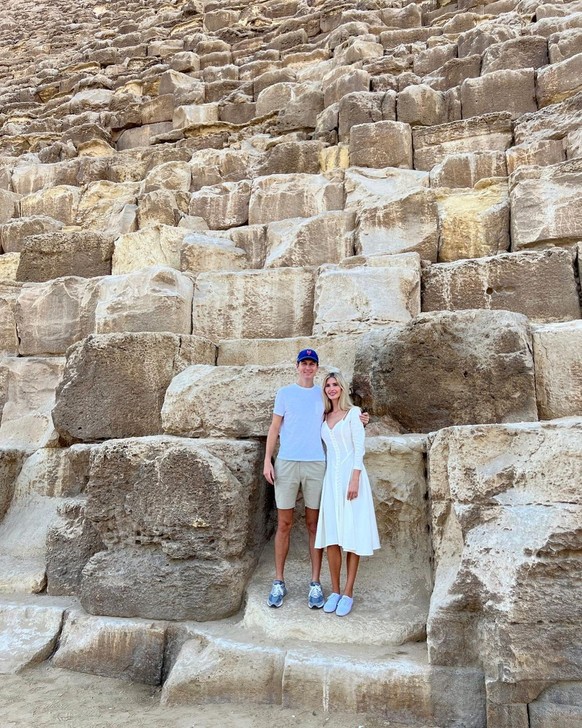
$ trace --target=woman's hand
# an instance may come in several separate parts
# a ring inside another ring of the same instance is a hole
[[[368,424],[370,420],[370,416],[368,412],[361,412],[359,416],[359,418],[363,426],[366,427]]]
[[[360,471],[354,471],[350,479],[347,492],[347,500],[352,500],[358,498],[359,489]]]

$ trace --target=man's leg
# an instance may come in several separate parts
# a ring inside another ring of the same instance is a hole
[[[322,563],[323,549],[319,549],[315,548],[315,540],[317,528],[317,523],[320,509],[316,509],[305,507],[305,517],[309,540],[309,548],[312,572],[311,581],[319,583]]]
[[[294,508],[287,509],[278,509],[278,518],[277,529],[275,537],[275,568],[276,574],[275,578],[280,581],[284,581],[284,572],[286,560],[288,554],[290,542],[290,535],[293,523]]]

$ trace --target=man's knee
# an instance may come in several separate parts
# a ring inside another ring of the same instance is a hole
[[[281,534],[289,534],[292,528],[293,522],[293,509],[278,509],[277,532]]]

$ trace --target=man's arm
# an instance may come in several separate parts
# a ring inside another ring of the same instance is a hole
[[[275,476],[274,471],[274,467],[272,462],[272,458],[275,447],[280,431],[283,419],[284,416],[273,414],[272,421],[268,431],[265,454],[263,474],[268,482],[273,485]]]

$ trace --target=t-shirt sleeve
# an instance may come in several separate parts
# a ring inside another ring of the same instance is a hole
[[[354,460],[353,469],[358,470],[363,470],[363,459],[365,452],[365,434],[364,427],[359,418],[361,410],[357,407],[353,407],[350,412],[350,416],[349,421],[352,439],[352,443],[354,448]]]
[[[276,415],[284,417],[285,412],[285,399],[283,390],[279,389],[276,394],[273,412]]]

